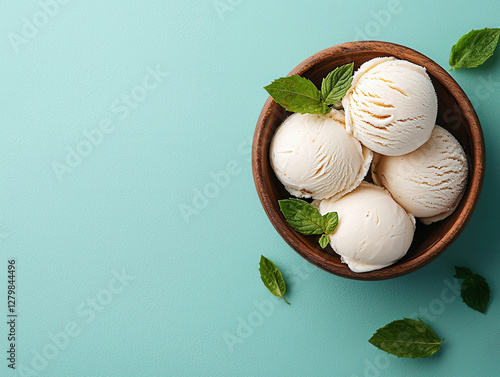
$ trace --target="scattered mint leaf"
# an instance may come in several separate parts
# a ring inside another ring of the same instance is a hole
[[[311,81],[296,75],[292,75],[292,76],[280,78],[274,81],[269,85],[263,88],[273,97],[275,101],[289,111],[300,113],[322,114],[326,114],[330,112],[330,108],[326,104],[321,97],[321,93]]]
[[[285,296],[286,290],[286,285],[280,270],[278,268],[272,261],[261,255],[259,266],[260,276],[262,281],[267,288],[273,295],[278,297],[282,297],[289,306],[291,304],[286,300]]]
[[[323,249],[328,245],[329,241],[328,235],[332,234],[335,230],[338,224],[338,216],[336,212],[327,213],[323,217],[318,209],[303,200],[297,199],[285,199],[283,200],[279,200],[279,205],[282,213],[287,221],[293,229],[304,235],[311,235],[322,234],[319,240],[320,245]]]
[[[449,60],[450,67],[455,69],[464,68],[471,68],[476,67],[484,63],[493,53],[497,45],[500,35],[500,28],[485,28],[480,30],[473,30],[461,37],[456,44],[452,47]]]
[[[431,330],[429,326],[422,321],[405,318],[402,320],[396,320],[381,328],[376,331],[369,341],[374,346],[386,352],[400,357],[419,358],[432,356],[440,349],[440,345],[443,341]]]
[[[322,235],[319,240],[319,242],[320,246],[324,249],[329,243],[329,236],[325,235],[327,234],[322,234]]]
[[[337,68],[328,74],[326,78],[323,79],[321,87],[321,94],[323,99],[327,105],[333,105],[337,103],[346,93],[350,88],[353,77],[353,69],[354,65],[352,62],[351,64],[347,64]]]
[[[486,313],[487,308],[490,298],[490,288],[484,277],[478,274],[473,274],[470,269],[461,267],[455,266],[456,272],[454,277],[458,279],[464,279],[461,286],[461,296],[464,302],[467,306],[484,314]]]
[[[454,276],[457,279],[464,279],[473,275],[471,270],[467,268],[463,267],[455,266],[456,272]]]

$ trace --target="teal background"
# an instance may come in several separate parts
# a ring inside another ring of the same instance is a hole
[[[391,2],[360,0],[354,2],[234,0],[208,1],[68,1],[16,51],[9,39],[20,33],[26,19],[33,20],[42,8],[39,2],[0,0],[0,28],[0,194],[0,316],[1,376],[351,376],[495,376],[499,374],[500,325],[498,232],[500,132],[498,125],[500,89],[500,59],[498,51],[483,67],[451,73],[474,102],[483,127],[487,150],[487,170],[482,196],[471,222],[455,244],[433,263],[408,276],[381,282],[363,282],[341,279],[309,265],[282,240],[267,219],[256,194],[251,173],[250,145],[256,121],[268,94],[261,88],[319,50],[347,41],[369,39],[395,42],[415,48],[448,69],[449,48],[471,28],[498,27],[499,2],[458,1],[400,1],[395,13]],[[387,356],[367,342],[375,330],[388,322],[418,313],[445,341],[440,352],[429,359],[409,360]],[[487,277],[493,293],[487,316],[469,309],[452,293],[454,265],[465,265]],[[7,259],[17,258],[18,359],[16,372],[7,368],[6,282]],[[107,117],[115,127],[70,171],[57,178],[53,162],[64,163],[68,153]],[[274,299],[259,280],[258,263],[261,253],[276,262],[288,280],[290,306]],[[111,108],[137,88],[148,74],[148,67],[168,73],[145,97],[120,112]],[[183,216],[181,209],[193,205],[197,190],[208,190],[212,197],[198,202],[196,212]],[[213,176],[228,168],[234,173],[216,190]],[[133,275],[118,292],[114,273]],[[60,334],[68,325],[76,328],[71,338]],[[52,334],[61,342],[56,349]]]

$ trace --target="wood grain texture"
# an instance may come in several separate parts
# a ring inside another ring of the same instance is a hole
[[[438,99],[438,113],[437,124],[451,132],[463,146],[469,160],[469,181],[462,201],[453,214],[444,220],[428,226],[418,223],[413,242],[406,256],[394,265],[380,270],[364,273],[353,273],[328,246],[324,251],[319,247],[317,237],[300,235],[289,226],[279,210],[278,200],[287,198],[291,196],[276,178],[269,163],[269,146],[275,130],[290,113],[284,109],[269,97],[264,106],[258,120],[254,136],[252,150],[252,167],[254,180],[260,200],[270,221],[282,237],[294,250],[311,263],[329,272],[342,277],[360,280],[380,280],[398,277],[416,270],[430,262],[443,252],[457,238],[468,222],[478,201],[483,182],[485,169],[485,152],[484,141],[480,123],[474,109],[466,95],[456,82],[443,68],[427,57],[409,48],[392,43],[375,41],[362,41],[342,44],[321,51],[307,59],[290,72],[289,76],[295,74],[308,78],[320,87],[321,81],[330,71],[341,65],[354,62],[356,70],[364,62],[376,57],[391,56],[418,64],[426,68],[435,88]]]

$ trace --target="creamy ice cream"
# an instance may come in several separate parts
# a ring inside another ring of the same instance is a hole
[[[431,81],[424,68],[404,60],[398,60],[392,57],[372,59],[363,64],[354,75],[352,85],[342,101],[345,110],[347,130],[367,147],[373,151],[383,155],[392,156],[402,155],[413,151],[425,143],[429,138],[436,121],[437,111],[437,97]]]
[[[341,256],[341,260],[348,265],[351,270],[358,273],[381,269],[394,263],[404,256],[412,243],[415,227],[415,218],[410,215],[398,204],[394,200],[387,191],[380,187],[363,181],[358,188],[337,200],[331,199],[322,200],[319,205],[319,209],[322,215],[331,212],[337,212],[339,220],[337,229],[330,237],[330,242],[335,252]]]
[[[337,198],[355,189],[363,179],[369,168],[372,158],[372,152],[363,146],[354,138],[346,132],[344,115],[342,111],[333,110],[328,115],[314,114],[292,114],[280,125],[273,137],[270,147],[270,159],[272,167],[276,175],[289,193],[297,197],[320,199],[333,197]]]
[[[372,168],[372,178],[375,183],[384,187],[389,191],[397,202],[409,213],[420,219],[423,223],[427,224],[444,219],[452,213],[458,205],[463,195],[467,183],[468,169],[468,162],[464,151],[458,141],[448,131],[436,125],[429,140],[422,146],[416,150],[403,156],[393,157],[376,155]]]

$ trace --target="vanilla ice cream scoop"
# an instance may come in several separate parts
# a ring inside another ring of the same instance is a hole
[[[297,197],[320,199],[333,197],[337,198],[355,189],[363,179],[369,168],[372,158],[372,152],[363,146],[354,138],[346,132],[344,115],[342,111],[333,110],[328,115],[314,114],[292,114],[279,126],[272,140],[270,147],[270,159],[272,167],[277,177],[289,193]]]
[[[364,63],[355,73],[351,87],[343,98],[342,103],[345,111],[347,130],[367,147],[373,151],[383,155],[392,156],[399,156],[413,151],[425,143],[429,138],[436,121],[437,111],[437,97],[431,81],[424,68],[404,60],[398,60],[392,57],[373,59]]]
[[[372,168],[372,178],[375,183],[386,188],[400,205],[408,212],[427,224],[444,219],[452,213],[458,205],[463,195],[467,183],[468,169],[468,162],[464,151],[458,141],[448,131],[436,125],[429,140],[422,146],[416,150],[403,156],[393,157],[376,155]]]
[[[388,266],[396,262],[406,254],[412,242],[415,229],[415,220],[413,216],[408,214],[390,195],[387,191],[380,187],[363,181],[359,187],[338,200],[329,199],[321,201],[319,205],[320,213],[338,212],[338,227],[330,237],[330,243],[335,252],[341,256],[342,262],[346,263],[352,271],[359,273],[380,269]]]

